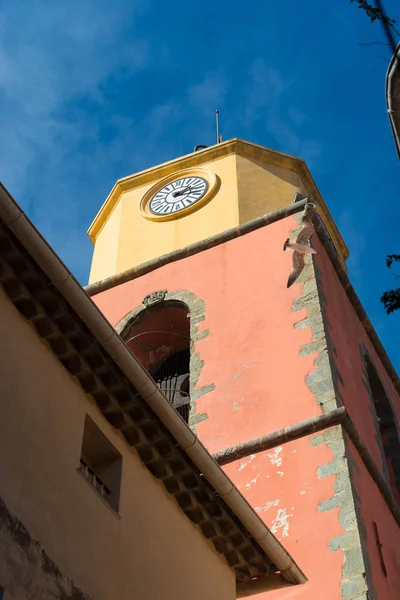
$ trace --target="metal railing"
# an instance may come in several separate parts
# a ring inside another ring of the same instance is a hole
[[[105,497],[111,494],[111,491],[81,457],[80,461],[80,465],[79,470],[85,477],[94,488],[104,497]]]

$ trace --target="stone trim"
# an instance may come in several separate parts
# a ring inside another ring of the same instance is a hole
[[[139,277],[172,262],[174,262],[223,243],[291,215],[298,214],[310,200],[307,198],[289,206],[270,213],[264,216],[222,233],[184,248],[149,261],[119,274],[84,287],[87,294],[92,296]],[[363,325],[372,343],[396,390],[400,393],[400,379],[364,309],[352,285],[336,251],[332,241],[321,218],[316,214],[314,221],[316,232],[331,262],[356,313]],[[303,353],[308,353],[306,348]],[[313,316],[311,310],[309,316]],[[304,306],[299,305],[299,309]]]
[[[349,279],[347,274],[343,268],[338,257],[332,247],[328,236],[318,219],[314,219],[315,229],[320,241],[324,248],[348,297],[370,340],[376,351],[378,356],[387,372],[397,392],[400,393],[400,379],[381,342],[362,305]]]
[[[305,256],[305,266],[298,281],[303,283],[302,290],[302,295],[293,301],[292,312],[307,309],[307,316],[295,324],[296,329],[312,328],[312,341],[300,348],[300,356],[319,353],[314,362],[315,369],[307,375],[306,382],[324,413],[331,411],[343,405],[339,390],[339,382],[343,381],[336,367],[334,359],[336,351],[328,334],[330,327],[325,308],[327,300],[322,290],[321,279],[321,274],[312,256],[312,255]],[[315,212],[311,209],[307,209],[312,219]],[[291,237],[295,238],[299,230],[292,231]],[[296,217],[300,224],[302,215]]]
[[[219,451],[212,456],[220,466],[226,465],[251,455],[266,451],[273,448],[323,430],[343,422],[346,412],[345,408],[341,407],[319,416],[311,418],[295,424],[264,435],[258,438],[247,441]]]
[[[157,304],[163,301],[164,300],[167,293],[167,290],[160,290],[147,295],[143,298],[142,304],[147,308],[148,308]]]
[[[333,455],[332,461],[318,468],[318,478],[336,475],[334,495],[320,504],[319,512],[339,508],[339,522],[346,532],[330,540],[329,547],[332,551],[343,550],[344,562],[342,570],[341,595],[342,600],[352,599],[363,600],[375,600],[369,560],[366,550],[365,533],[353,478],[354,467],[344,428],[340,423],[311,438],[310,443],[314,447],[324,444],[330,449]],[[314,256],[306,256],[304,269],[300,279],[303,283],[301,296],[294,301],[292,311],[307,309],[307,317],[295,324],[295,329],[311,328],[313,341],[300,348],[300,355],[319,354],[314,361],[315,369],[306,376],[306,383],[324,414],[336,410],[344,404],[340,392],[339,385],[343,380],[337,368],[335,358],[337,354],[330,335],[331,326],[326,311],[327,299],[323,291],[321,274]],[[337,271],[339,265],[343,276],[344,272],[316,213],[311,216],[317,233]],[[347,286],[351,286],[346,275]],[[296,216],[297,221],[302,217]]]
[[[327,429],[337,425],[341,425],[356,449],[364,465],[380,491],[398,525],[400,526],[400,507],[393,494],[392,489],[387,480],[381,473],[368,449],[360,437],[345,408],[341,407],[324,414],[267,434],[260,437],[217,452],[212,456],[221,467],[251,454],[257,454],[284,444]]]
[[[124,283],[130,281],[170,263],[180,260],[216,246],[251,232],[301,211],[308,201],[307,197],[306,199],[291,205],[278,209],[260,217],[233,228],[227,230],[208,238],[194,243],[183,248],[148,261],[118,274],[88,285],[83,288],[90,297]]]
[[[196,433],[196,425],[202,421],[208,419],[208,413],[197,413],[197,400],[215,389],[215,383],[210,383],[201,387],[197,386],[204,363],[200,356],[200,353],[196,351],[196,343],[209,336],[209,330],[199,331],[199,324],[205,321],[206,317],[204,301],[191,292],[185,290],[181,290],[170,293],[170,298],[184,303],[189,310],[191,346],[190,367],[190,396],[191,404],[189,422],[191,429]]]
[[[341,595],[341,600],[377,600],[374,592],[369,558],[366,549],[366,536],[364,524],[360,516],[359,501],[355,488],[353,478],[353,471],[355,467],[349,449],[347,439],[340,425],[311,438],[311,445],[315,447],[324,444],[330,449],[333,455],[332,461],[320,466],[318,470],[318,477],[322,478],[335,475],[334,495],[320,503],[318,510],[322,512],[329,510],[339,509],[338,517],[340,525],[346,532],[331,539],[329,545],[331,551],[343,551],[344,559],[342,570]]]
[[[178,301],[185,305],[189,312],[190,328],[190,411],[189,424],[192,430],[196,433],[196,425],[200,422],[208,418],[207,413],[197,413],[196,405],[196,401],[201,397],[215,389],[215,384],[212,383],[198,388],[196,387],[199,380],[204,363],[201,359],[199,353],[195,351],[196,342],[208,336],[209,330],[199,331],[199,324],[205,320],[205,302],[191,292],[184,290],[169,292],[162,290],[163,294],[162,302],[174,301]],[[146,306],[143,304],[134,309],[129,313],[116,325],[115,329],[119,335],[124,338],[124,332],[131,327],[134,321],[140,313],[146,310]],[[159,292],[152,292],[152,294],[148,294],[145,298],[154,294],[159,294]]]

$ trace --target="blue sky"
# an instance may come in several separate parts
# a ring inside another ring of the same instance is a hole
[[[303,0],[231,2],[157,2],[153,0],[86,0],[82,1],[4,0],[0,16],[0,178],[82,284],[87,283],[92,249],[86,230],[117,178],[190,152],[196,144],[214,144],[214,109],[220,108],[223,139],[237,137],[304,158],[352,253],[348,262],[350,278],[396,367],[400,371],[400,312],[387,317],[379,300],[382,291],[400,284],[385,267],[386,254],[400,251],[400,171],[385,108],[385,76],[390,54],[379,23],[371,24],[363,12],[347,0]],[[385,0],[386,12],[400,24],[400,7],[396,0]]]

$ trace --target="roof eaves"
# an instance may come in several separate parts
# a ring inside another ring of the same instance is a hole
[[[282,585],[282,578],[275,573],[280,572],[288,583],[302,583],[307,579],[288,554],[158,389],[154,382],[139,364],[121,339],[3,187],[0,186],[0,219],[1,285],[20,313],[31,322],[40,336],[45,339],[56,356],[87,393],[92,396],[108,421],[123,434],[128,444],[136,449],[142,461],[153,475],[162,482],[166,491],[174,497],[183,511],[226,559],[235,572],[238,585],[245,586],[266,580],[268,587]]]

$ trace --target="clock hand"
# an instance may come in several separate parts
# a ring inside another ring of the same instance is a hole
[[[175,198],[180,196],[185,195],[191,192],[191,188],[190,187],[186,187],[186,188],[179,190],[173,193],[172,196]]]

